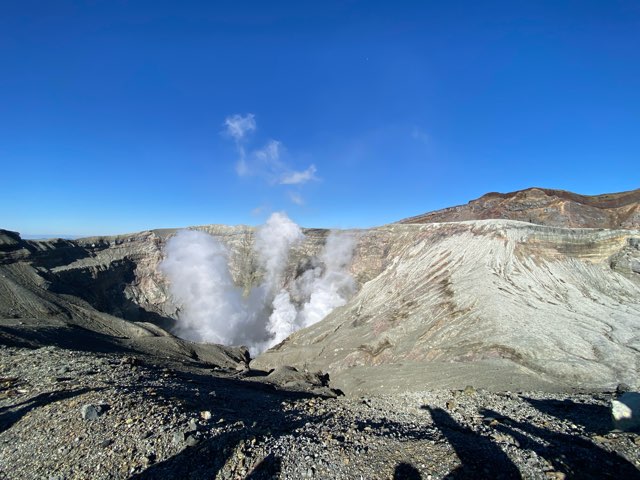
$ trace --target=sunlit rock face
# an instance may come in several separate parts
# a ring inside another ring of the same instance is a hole
[[[640,231],[630,228],[637,224],[636,192],[588,198],[562,192],[533,189],[511,195],[489,194],[474,203],[425,216],[427,222],[440,218],[462,218],[470,212],[482,216],[508,212],[529,217],[526,222],[498,219],[437,223],[402,223],[349,233],[354,239],[346,271],[350,276],[348,294],[324,320],[298,331],[254,360],[251,366],[266,370],[282,365],[329,372],[337,387],[356,392],[457,388],[470,384],[496,389],[540,389],[608,388],[622,381],[637,387],[640,343]],[[178,231],[156,230],[127,235],[66,240],[26,241],[13,232],[0,231],[0,317],[13,326],[32,320],[68,323],[146,345],[174,344],[176,355],[195,356],[193,347],[172,340],[182,307],[172,295],[169,282],[161,267],[168,242]],[[228,269],[235,290],[246,296],[265,282],[265,268],[255,250],[256,229],[244,226],[211,225],[194,228],[214,236],[228,251]],[[319,229],[302,229],[304,236],[292,245],[279,272],[277,299],[285,298],[298,311],[304,311],[305,299],[299,286],[307,272],[332,262],[322,257],[330,232]],[[590,226],[609,217],[616,228],[570,228],[530,223],[541,212],[546,215],[540,222]],[[228,350],[220,352],[219,362],[233,362],[244,353]],[[590,217],[585,212],[593,207],[611,216]],[[322,278],[325,291],[331,288],[331,275]],[[586,210],[577,216],[576,198]]]
[[[640,275],[632,269],[640,257],[636,247],[640,232],[616,230],[565,229],[501,220],[423,225],[395,225],[368,232],[376,237],[375,245],[388,245],[385,265],[376,277],[365,283],[354,298],[317,325],[294,334],[280,346],[262,355],[254,364],[264,369],[279,364],[295,364],[329,371],[339,386],[365,391],[460,386],[471,383],[497,388],[520,388],[532,385],[542,388],[610,387],[619,381],[637,382],[640,341]],[[361,239],[361,249],[367,251],[367,234]]]
[[[444,209],[405,219],[400,223],[429,223],[489,219],[512,219],[542,225],[581,228],[640,229],[640,189],[627,192],[591,196],[581,195],[561,190],[531,188],[525,190],[508,193],[489,193],[464,205]]]

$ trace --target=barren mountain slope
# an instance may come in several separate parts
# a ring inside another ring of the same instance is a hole
[[[17,233],[0,230],[0,345],[37,347],[49,345],[103,352],[126,352],[144,354],[177,362],[198,363],[233,369],[245,360],[245,350],[235,347],[195,344],[175,337],[160,327],[163,317],[153,312],[147,312],[133,303],[136,297],[126,297],[125,292],[134,283],[145,282],[133,274],[137,259],[141,266],[147,261],[153,262],[152,252],[141,249],[145,242],[134,242],[135,236],[111,239],[115,245],[138,243],[136,248],[114,248],[108,253],[104,242],[55,240],[47,241],[23,241]],[[123,306],[128,306],[142,322],[129,321],[116,316],[124,313]],[[141,289],[135,288],[135,292],[142,291],[151,296],[157,291],[148,287],[152,282]],[[70,268],[82,259],[82,268]],[[138,236],[148,237],[149,233]]]
[[[508,219],[553,226],[584,228],[636,229],[640,228],[640,189],[626,192],[591,196],[581,195],[561,190],[531,188],[505,194],[499,193],[489,193],[464,205],[444,209],[404,219],[399,223],[430,223],[490,219]]]
[[[517,388],[567,389],[573,386],[608,387],[620,381],[635,384],[639,366],[640,270],[639,231],[625,230],[562,229],[503,220],[421,225],[392,225],[354,233],[358,238],[351,267],[358,291],[348,304],[311,328],[303,330],[251,363],[256,368],[268,369],[276,365],[289,364],[328,371],[346,392],[462,387],[469,383],[496,389]],[[218,349],[179,340],[157,327],[171,328],[179,310],[168,295],[167,280],[158,271],[166,239],[175,232],[166,230],[111,237],[100,237],[75,240],[25,241],[7,231],[0,235],[0,332],[6,344],[44,344],[82,337],[82,342],[115,342],[118,346],[156,352],[165,348],[177,357],[229,364],[238,361],[239,349]],[[253,251],[254,228],[209,226],[199,228],[215,235],[229,247],[233,278],[239,286],[258,285],[262,276]],[[328,231],[305,229],[306,239],[292,250],[285,273],[284,283],[289,286],[323,247]]]
[[[498,389],[534,387],[546,389],[611,386],[620,381],[636,384],[640,365],[640,232],[552,228],[510,221],[480,221],[444,224],[388,226],[363,235],[390,236],[397,251],[379,276],[366,283],[348,304],[334,311],[322,322],[298,332],[251,363],[261,369],[284,363],[329,371],[335,384],[349,391],[385,391],[432,388],[459,388],[470,383]]]

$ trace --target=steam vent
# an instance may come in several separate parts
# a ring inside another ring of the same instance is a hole
[[[564,471],[581,478],[600,478],[603,464],[629,478],[638,478],[637,398],[640,307],[640,191],[591,197],[537,188],[506,194],[492,193],[463,205],[364,230],[333,231],[301,228],[281,212],[259,227],[212,225],[179,230],[156,230],[127,235],[75,239],[25,240],[16,232],[0,230],[0,340],[2,344],[2,423],[0,460],[5,478],[37,478],[59,471],[62,478],[354,478],[417,478],[425,472],[437,477],[456,471],[489,474],[484,465],[500,468],[505,477],[564,478]]]

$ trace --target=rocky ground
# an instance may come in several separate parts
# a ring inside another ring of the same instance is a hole
[[[558,394],[527,392],[494,393],[470,387],[461,391],[444,390],[363,397],[338,396],[306,374],[280,371],[269,377],[245,371],[198,370],[174,364],[153,365],[143,358],[120,353],[88,353],[49,347],[35,349],[0,347],[0,479],[83,479],[274,478],[380,479],[493,478],[640,478],[640,435],[611,431],[610,403],[615,393],[586,393]],[[271,379],[289,389],[271,386]]]

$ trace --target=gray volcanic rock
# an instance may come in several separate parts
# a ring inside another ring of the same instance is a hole
[[[634,263],[640,256],[634,246],[640,232],[619,230],[560,229],[509,221],[478,221],[457,223],[422,225],[395,225],[373,230],[371,234],[394,239],[389,248],[389,261],[379,275],[364,284],[348,304],[333,311],[324,321],[298,332],[251,363],[254,368],[268,369],[280,365],[292,365],[330,372],[333,384],[347,392],[385,392],[431,388],[463,388],[468,383],[498,390],[533,387],[546,390],[580,388],[614,388],[619,381],[637,385],[640,343],[640,275],[625,267],[616,259],[625,258]],[[365,233],[360,248],[367,244]]]
[[[464,205],[444,209],[404,219],[399,223],[433,223],[489,219],[509,219],[544,225],[565,227],[584,228],[640,229],[640,189],[627,192],[590,196],[559,190],[536,188],[507,193],[489,193]]]
[[[358,237],[350,270],[358,288],[349,302],[312,327],[300,331],[250,363],[246,348],[192,343],[168,334],[179,312],[157,267],[172,229],[74,240],[23,240],[16,232],[0,231],[0,478],[124,479],[195,478],[480,478],[502,475],[506,478],[638,478],[640,463],[640,437],[634,432],[612,432],[611,406],[638,387],[640,336],[640,230],[556,228],[506,220],[393,226],[351,232]],[[247,290],[262,280],[253,249],[254,228],[215,226],[196,227],[220,238],[229,248],[233,280]],[[328,231],[305,230],[306,239],[291,251],[283,282],[289,289],[322,250]]]
[[[141,307],[135,304],[136,296],[143,292],[147,299],[157,294],[153,277],[142,287],[140,279],[147,275],[145,268],[155,269],[153,253],[160,259],[160,251],[154,241],[154,234],[150,232],[124,237],[112,237],[105,239],[26,241],[13,232],[0,231],[0,243],[4,246],[0,251],[0,343],[14,346],[35,347],[55,345],[67,348],[82,348],[92,351],[129,351],[181,362],[201,362],[223,368],[233,368],[246,357],[243,348],[191,343],[175,337],[159,326],[172,322],[171,318],[143,308],[153,304],[148,301]],[[126,305],[145,321],[129,321],[114,315],[122,314]],[[137,265],[142,269],[136,276]]]
[[[326,398],[288,392],[196,371],[186,372],[146,363],[134,365],[120,354],[92,353],[49,347],[34,350],[0,346],[0,478],[8,480],[64,478],[69,480],[218,479],[316,478],[344,480],[406,478],[521,478],[541,480],[552,478],[600,479],[605,478],[638,479],[640,462],[640,435],[611,431],[611,393],[556,393],[516,392],[492,393],[478,388],[472,393],[455,390],[428,391],[389,395],[371,395],[364,398]],[[93,421],[84,420],[79,412],[84,404],[100,405],[107,398],[110,410]],[[63,367],[69,368],[68,377],[60,380],[52,376]]]
[[[637,387],[640,304],[640,232],[631,230],[557,228],[504,220],[431,224],[397,224],[351,233],[358,237],[350,270],[356,282],[356,295],[318,324],[299,332],[251,363],[251,368],[266,370],[289,364],[301,371],[328,371],[335,385],[346,392],[393,391],[431,387],[462,388],[468,384],[500,390],[507,388],[569,389],[578,386],[593,388],[612,387],[621,381]],[[176,322],[179,307],[169,297],[167,281],[158,269],[165,243],[176,230],[156,230],[127,235],[66,240],[22,240],[18,234],[4,230],[0,232],[0,341],[9,345],[34,347],[52,344],[72,348],[129,350],[176,360],[212,364],[245,375],[246,349],[186,342],[168,333]],[[587,214],[576,215],[575,207],[563,207],[568,216],[553,216],[548,203],[552,197],[617,214],[618,224],[634,225],[635,192],[593,197],[533,189],[514,195],[489,194],[471,209],[492,215],[491,204],[519,213],[547,211],[543,221],[586,223]],[[254,228],[213,225],[193,227],[219,237],[229,248],[233,281],[247,290],[263,281],[253,247]],[[302,301],[291,286],[323,248],[328,230],[305,229],[305,240],[291,250],[283,280],[296,304]]]

